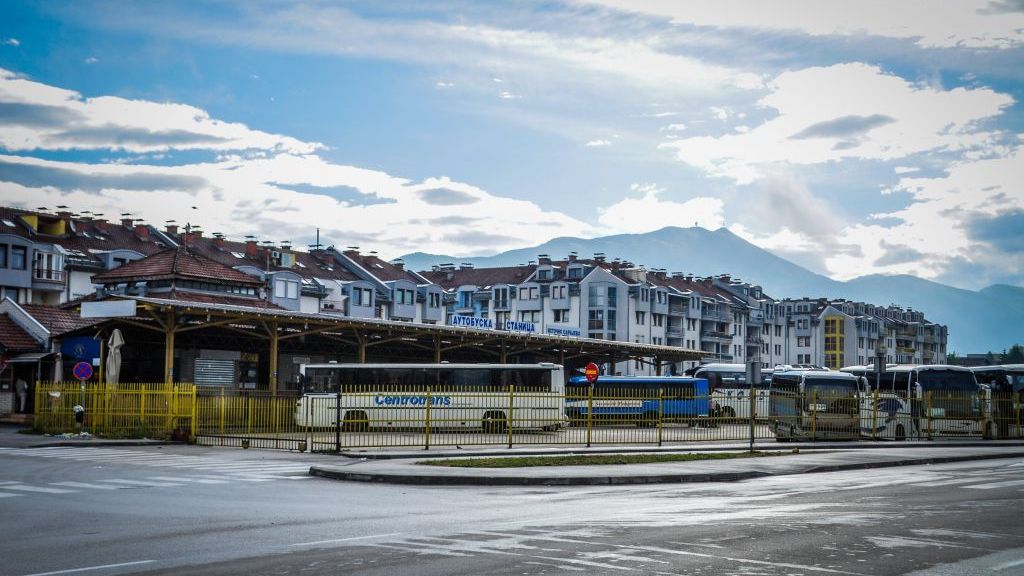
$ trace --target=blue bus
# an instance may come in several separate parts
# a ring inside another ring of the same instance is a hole
[[[571,426],[584,426],[590,414],[592,421],[617,424],[634,424],[638,426],[653,426],[657,424],[660,412],[661,422],[685,422],[692,425],[709,415],[709,388],[707,379],[701,378],[670,376],[631,377],[611,376],[601,376],[593,386],[592,395],[591,386],[582,375],[570,378],[566,391],[566,414]]]

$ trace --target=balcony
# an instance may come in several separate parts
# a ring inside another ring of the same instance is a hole
[[[65,279],[65,272],[61,270],[55,270],[43,268],[34,268],[32,277],[34,281],[59,283],[63,284]]]
[[[706,340],[717,340],[732,341],[732,335],[728,333],[724,332],[712,331],[701,332],[701,339]]]
[[[745,342],[749,345],[758,345],[763,344],[764,340],[760,335],[752,335],[754,336],[748,334],[745,339]]]
[[[702,310],[701,317],[704,319],[715,320],[719,321],[726,322],[730,321],[731,319],[728,313],[722,312],[715,310]]]

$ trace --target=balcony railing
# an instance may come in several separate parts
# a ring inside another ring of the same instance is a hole
[[[33,280],[55,282],[64,282],[65,276],[65,272],[61,270],[55,270],[43,268],[33,268]]]

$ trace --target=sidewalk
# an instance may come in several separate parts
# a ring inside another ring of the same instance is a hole
[[[15,448],[33,448],[57,446],[140,446],[174,444],[182,444],[182,442],[146,439],[104,439],[89,435],[85,436],[64,435],[50,436],[31,433],[25,434],[18,432],[26,428],[20,425],[0,424],[0,447]]]
[[[842,448],[818,444],[776,445],[758,445],[756,449],[785,452],[783,456],[742,459],[603,466],[530,467],[503,469],[437,467],[417,464],[423,460],[484,455],[480,453],[418,453],[416,457],[390,458],[352,458],[342,463],[311,466],[310,475],[339,480],[428,485],[532,485],[555,486],[701,482],[729,482],[761,477],[955,462],[1007,458],[1024,458],[1024,443],[1000,444],[978,442],[894,447],[890,444],[870,448],[846,443]],[[514,450],[489,455],[520,456],[528,454],[596,454],[613,452],[609,450],[561,450],[521,452]],[[692,452],[679,447],[658,452]],[[618,449],[614,452],[651,452],[647,450]],[[792,453],[794,448],[799,448],[799,453]]]

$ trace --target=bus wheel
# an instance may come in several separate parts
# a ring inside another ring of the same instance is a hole
[[[368,418],[366,413],[362,411],[350,411],[345,413],[343,427],[344,431],[360,432],[364,432],[368,430]]]
[[[999,437],[996,424],[994,421],[989,421],[985,429],[985,434],[984,432],[983,438],[987,440],[995,440]]]
[[[569,422],[569,427],[581,427],[585,425],[585,419],[583,415],[578,411],[575,410],[568,413],[567,415]]]
[[[905,441],[906,437],[905,430],[902,424],[898,424],[895,429],[895,441]]]
[[[501,433],[505,431],[506,421],[505,413],[498,411],[485,412],[481,423],[483,431],[486,433]]]
[[[731,407],[727,406],[722,408],[722,415],[724,419],[730,420],[735,418],[735,410]]]

